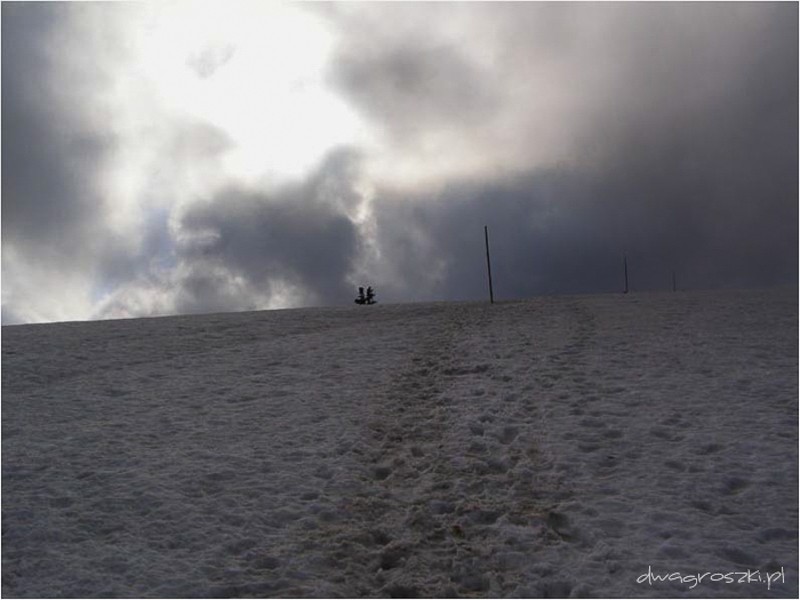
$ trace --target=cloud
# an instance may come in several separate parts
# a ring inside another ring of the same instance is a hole
[[[2,9],[3,323],[347,303],[357,285],[373,285],[382,302],[486,297],[482,225],[489,225],[496,293],[506,298],[552,293],[617,291],[621,287],[621,253],[627,252],[633,289],[667,289],[674,269],[682,288],[797,283],[798,129],[797,5],[788,3],[640,4],[520,3],[399,3],[302,5],[289,11],[253,5],[218,33],[219,8],[185,26],[185,7],[78,3],[4,3]]]
[[[355,104],[389,131],[395,141],[402,144],[419,139],[432,129],[481,125],[487,111],[495,110],[493,94],[481,85],[481,74],[478,68],[462,55],[456,47],[423,39],[404,40],[396,46],[389,46],[376,53],[365,52],[358,46],[340,54],[337,61],[335,82],[350,96]]]
[[[82,228],[91,209],[92,188],[80,175],[97,163],[109,141],[89,129],[86,123],[65,113],[54,78],[54,62],[50,55],[52,49],[43,44],[61,16],[58,11],[31,10],[15,4],[3,5],[3,28],[2,47],[4,58],[2,72],[3,96],[2,100],[3,138],[3,170],[6,175],[3,179],[3,241],[39,248],[59,227],[68,231]],[[49,112],[60,112],[58,122],[41,119]]]
[[[714,116],[713,109],[729,112],[731,107],[766,94],[796,95],[790,82],[796,79],[796,6],[719,5],[522,3],[469,5],[380,5],[363,8],[338,5],[325,13],[340,29],[343,42],[330,67],[330,80],[381,130],[386,132],[379,175],[396,186],[413,187],[424,173],[424,185],[443,179],[502,177],[564,162],[597,164],[617,159],[629,136],[637,133],[656,149],[663,134],[675,137]],[[765,120],[773,117],[755,105],[735,118]],[[715,122],[727,132],[742,122]],[[784,97],[780,106],[785,116],[790,98]]]
[[[733,208],[718,218],[712,205],[637,203],[639,195],[636,186],[623,186],[611,176],[571,169],[546,169],[500,182],[453,184],[436,197],[398,198],[387,192],[374,206],[375,230],[381,258],[367,267],[365,276],[389,297],[427,299],[484,299],[487,295],[483,225],[489,227],[495,295],[500,298],[517,299],[542,294],[617,292],[623,288],[622,256],[627,253],[632,289],[638,291],[670,289],[673,269],[683,290],[729,285],[740,286],[787,284],[795,281],[797,266],[792,247],[797,237],[780,219],[796,218],[796,211],[788,204],[783,212],[749,223]],[[782,236],[771,234],[784,228]]]
[[[377,125],[387,131],[384,164],[414,163],[398,177],[384,177],[373,208],[380,257],[371,270],[393,273],[390,284],[400,296],[483,297],[481,226],[488,222],[494,236],[497,286],[512,298],[546,292],[613,291],[621,286],[621,254],[627,251],[636,289],[668,288],[673,268],[686,287],[788,283],[797,278],[797,7],[793,5],[622,5],[518,4],[499,7],[382,7],[369,11],[343,10],[331,16],[348,32],[340,60],[332,63],[332,78]],[[444,85],[437,78],[443,63],[456,74]],[[414,26],[414,34],[404,40],[391,34],[396,21],[401,32]],[[421,185],[413,173],[426,173]]]
[[[64,6],[28,5],[7,2],[2,7],[2,147],[2,219],[4,323],[11,314],[21,320],[37,320],[50,312],[44,305],[53,301],[41,297],[48,283],[56,289],[48,294],[58,294],[60,303],[51,316],[65,318],[85,310],[90,300],[84,290],[89,285],[90,271],[106,245],[113,242],[103,232],[104,208],[96,176],[103,168],[106,156],[116,142],[91,115],[96,106],[83,99],[104,78],[104,73],[69,53],[70,48],[58,45],[58,33],[72,25],[70,9]]]
[[[321,196],[320,181],[313,180],[297,188],[289,188],[271,197],[232,189],[224,190],[208,204],[194,204],[183,217],[181,224],[182,233],[190,238],[182,250],[182,256],[189,261],[201,264],[222,264],[256,284],[268,288],[274,281],[285,282],[301,290],[307,302],[324,302],[346,297],[351,291],[343,286],[358,244],[356,230],[349,218]]]
[[[235,55],[236,48],[233,44],[210,44],[197,53],[193,53],[187,60],[187,65],[193,69],[200,78],[208,78],[221,68]]]
[[[363,199],[356,188],[358,156],[347,150],[334,151],[306,180],[285,185],[271,193],[231,185],[202,200],[186,205],[169,236],[173,244],[173,269],[149,269],[133,286],[124,287],[107,299],[100,316],[125,316],[146,310],[153,314],[168,312],[189,313],[266,308],[278,305],[299,306],[348,302],[353,289],[349,281],[360,245],[358,228],[349,214],[356,212]],[[160,300],[150,304],[143,298],[142,289]]]
[[[7,3],[3,5],[2,185],[3,323],[79,319],[93,315],[97,301],[117,287],[151,270],[153,261],[162,263],[172,250],[167,226],[172,207],[187,199],[200,186],[214,183],[219,175],[219,159],[230,146],[230,140],[214,126],[187,115],[173,114],[144,95],[143,105],[132,110],[113,93],[121,80],[117,73],[130,68],[123,35],[130,9],[103,5],[43,3]],[[140,95],[146,87],[135,72],[127,72],[122,88]]]

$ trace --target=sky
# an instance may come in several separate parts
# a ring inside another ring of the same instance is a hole
[[[542,294],[621,292],[625,255],[633,292],[671,289],[673,271],[680,290],[798,284],[798,5],[794,3],[361,3],[165,2],[152,3],[2,3],[2,323],[7,324],[352,304],[359,285],[375,287],[379,303],[487,298],[484,226],[489,228],[495,298],[508,301]]]

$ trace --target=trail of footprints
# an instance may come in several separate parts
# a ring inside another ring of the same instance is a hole
[[[337,563],[345,572],[341,579],[348,595],[380,595],[393,597],[531,594],[525,586],[536,550],[544,544],[572,541],[576,536],[565,516],[551,509],[554,502],[566,496],[551,480],[547,459],[540,454],[533,431],[539,418],[536,399],[518,385],[514,374],[504,367],[503,357],[511,358],[531,342],[526,335],[516,336],[486,321],[492,317],[465,313],[431,331],[375,409],[366,426],[365,448],[360,451],[366,489],[348,500],[343,510],[350,518],[327,530],[331,554],[342,557]],[[569,584],[542,577],[536,595],[569,594]]]
[[[536,331],[518,331],[512,314],[493,321],[495,315],[472,306],[433,327],[417,345],[415,353],[390,384],[365,424],[365,439],[358,456],[365,488],[343,501],[342,513],[349,516],[325,530],[328,557],[346,595],[419,596],[564,596],[583,593],[556,572],[536,564],[546,545],[559,544],[561,557],[588,552],[613,573],[627,556],[625,548],[613,549],[599,541],[620,540],[630,533],[630,525],[620,518],[600,517],[604,503],[621,494],[617,481],[632,462],[643,459],[640,433],[625,430],[626,411],[636,410],[640,401],[628,388],[631,382],[619,380],[619,369],[607,369],[604,361],[627,360],[625,348],[600,348],[595,315],[578,303],[562,310],[562,321],[548,329],[544,321]],[[669,444],[682,441],[685,417],[665,409],[656,415],[646,435]],[[587,473],[602,484],[602,501],[595,507],[584,502],[572,482],[585,479]],[[722,493],[734,496],[750,484],[745,478],[724,480]],[[678,458],[664,457],[664,469],[675,474],[693,469]],[[709,442],[697,448],[697,457],[713,457],[722,447]],[[553,438],[546,426],[558,422],[560,440]],[[698,500],[694,509],[705,512],[718,510]],[[555,451],[551,454],[538,444],[545,438]]]

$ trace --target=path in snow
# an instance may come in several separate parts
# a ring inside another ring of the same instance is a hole
[[[512,372],[506,373],[501,363],[532,342],[528,336],[518,331],[515,343],[504,341],[507,332],[488,333],[495,327],[488,306],[464,305],[443,309],[416,338],[405,362],[371,405],[364,438],[348,450],[359,461],[363,488],[343,501],[341,520],[326,528],[322,546],[311,549],[328,558],[331,581],[344,587],[346,595],[374,595],[377,591],[390,596],[482,594],[505,595],[514,591],[521,582],[535,548],[556,539],[548,523],[548,503],[552,494],[538,464],[538,452],[532,428],[536,418],[536,407],[517,393]],[[342,589],[330,587],[320,591],[333,594]]]
[[[458,303],[324,309],[3,328],[3,594],[7,596],[587,596],[793,597],[797,595],[797,290],[757,291],[551,298],[502,304]],[[752,584],[635,582],[650,566],[654,572],[785,571],[785,583]]]

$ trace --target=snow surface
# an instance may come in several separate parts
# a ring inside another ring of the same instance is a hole
[[[5,597],[453,596],[796,597],[798,593],[798,307],[796,289],[538,298],[514,303],[444,303],[300,310],[2,327],[2,592]],[[725,573],[759,569],[764,583],[656,582],[636,582],[649,568],[655,573]],[[783,578],[766,587],[766,575],[783,569]]]

